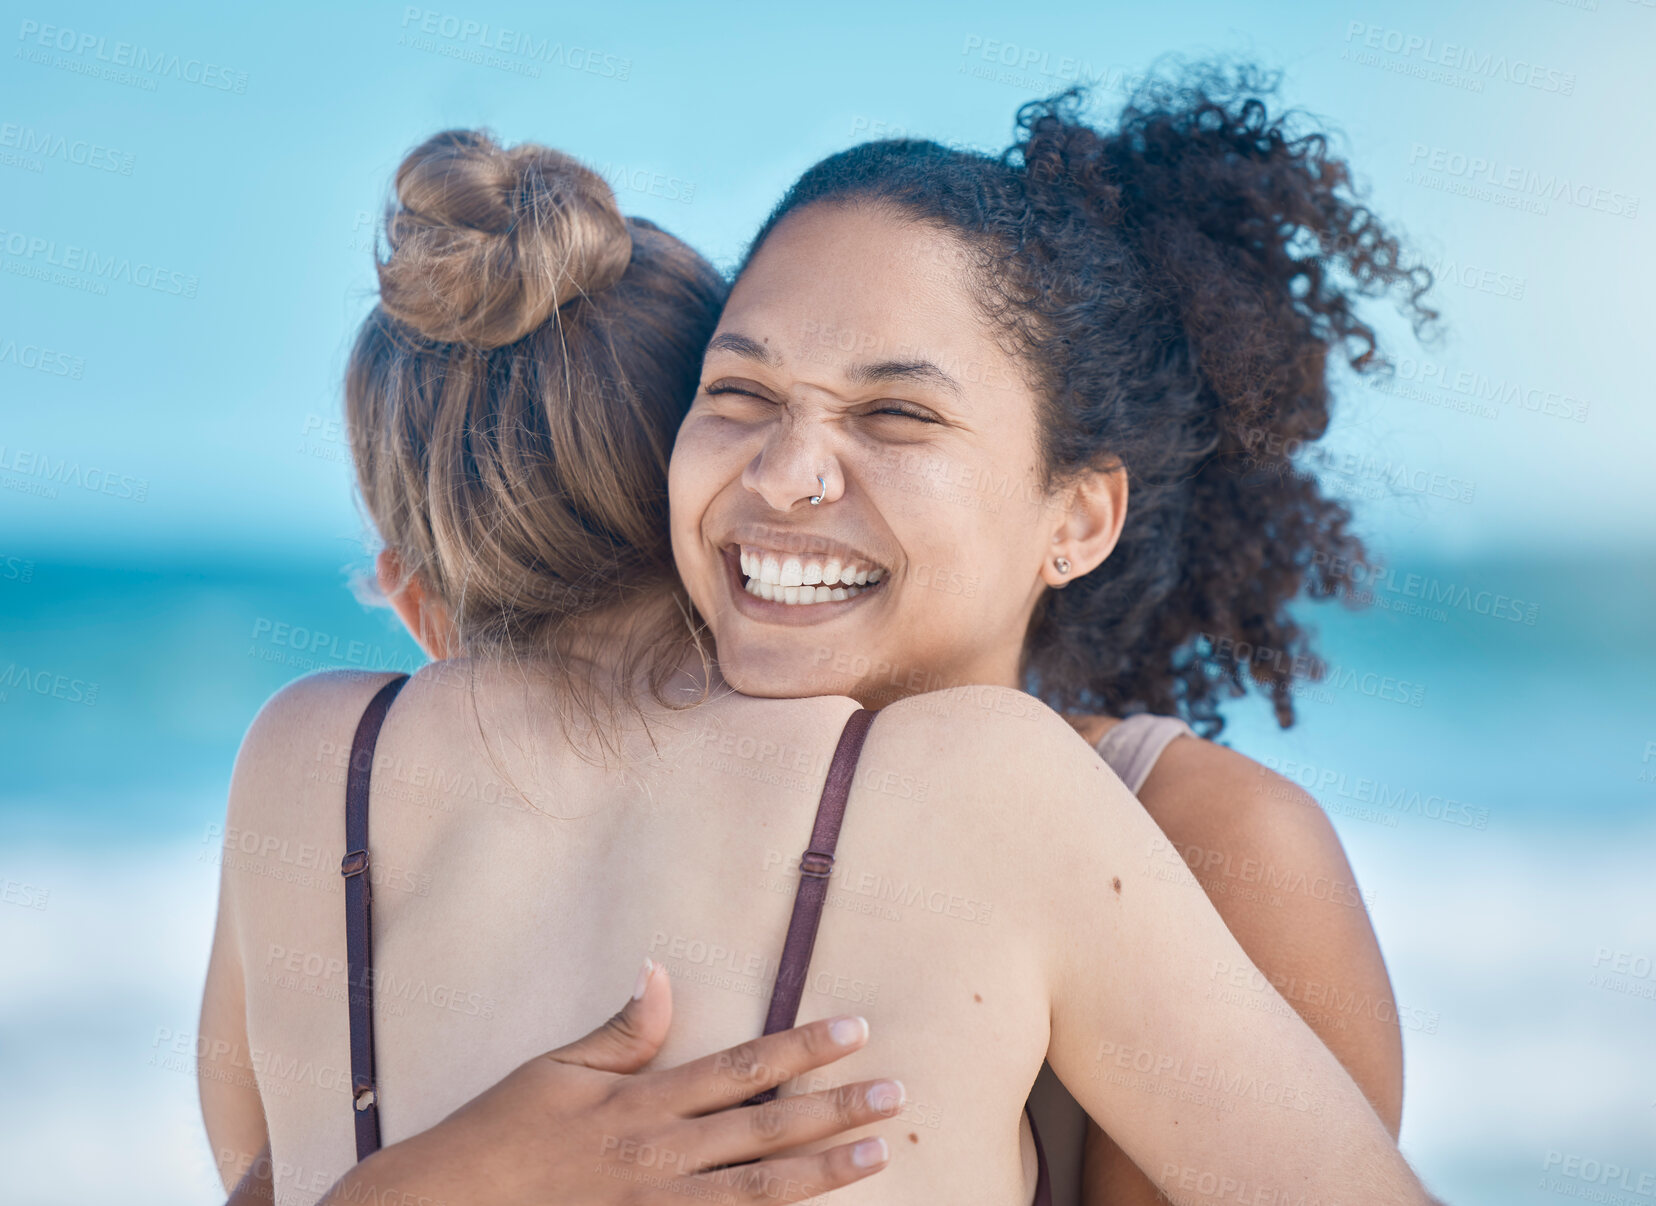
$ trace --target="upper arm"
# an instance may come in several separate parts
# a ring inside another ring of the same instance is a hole
[[[1210,1182],[1373,1201],[1420,1202],[1419,1190],[1382,1122],[1345,1070],[1261,974],[1220,918],[1182,859],[1161,857],[1168,841],[1141,805],[1063,720],[1049,712],[1017,724],[962,723],[951,753],[945,789],[990,808],[1021,800],[1019,843],[1039,854],[1037,883],[1006,883],[1006,891],[1038,924],[1050,1006],[1049,1062],[1083,1107],[1157,1183],[1174,1192]],[[1007,857],[1008,874],[1028,878],[1031,858]]]
[[[1172,743],[1138,795],[1142,804],[1186,864],[1241,947],[1352,1076],[1395,1138],[1399,1128],[1402,1103],[1402,1045],[1389,977],[1363,899],[1336,832],[1315,800],[1298,786],[1231,750],[1188,738]]]
[[[265,1114],[253,1074],[247,1033],[245,987],[240,944],[233,914],[234,878],[221,866],[219,906],[202,1002],[197,1049],[198,1086],[203,1118],[215,1163],[227,1191],[237,1184],[267,1142]]]

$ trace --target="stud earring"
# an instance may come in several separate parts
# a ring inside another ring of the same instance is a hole
[[[808,501],[813,506],[821,505],[826,493],[825,479],[823,475],[818,475],[819,491],[816,495],[810,497]]]
[[[1071,570],[1071,562],[1063,556],[1059,556],[1054,559],[1054,567],[1060,575],[1068,575]]]

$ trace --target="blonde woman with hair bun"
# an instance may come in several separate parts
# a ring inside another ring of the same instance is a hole
[[[299,1202],[406,1191],[453,1202],[792,1202],[835,1188],[844,1203],[1048,1202],[1051,1190],[1022,1111],[1044,1060],[1128,1155],[1180,1201],[1187,1183],[1280,1187],[1310,1199],[1408,1203],[1428,1201],[1357,1085],[1249,961],[1186,869],[1145,865],[1161,831],[1065,719],[1023,693],[993,686],[917,697],[869,714],[845,696],[754,700],[721,684],[673,569],[666,517],[666,462],[725,294],[718,273],[671,235],[620,213],[598,177],[558,152],[451,131],[417,147],[399,169],[378,306],[364,323],[347,371],[346,407],[363,502],[385,544],[380,576],[394,607],[434,660],[410,678],[367,673],[315,674],[280,691],[256,718],[237,760],[226,821],[261,851],[225,867],[202,1023],[202,1103],[226,1184]],[[1241,1100],[1230,1109],[1193,1107],[1099,1072],[1104,1042],[1298,1086],[1319,1104],[1315,1114]],[[827,889],[831,875],[928,888],[888,910]],[[1242,973],[1241,1005],[1214,1006],[1204,993],[1219,965]],[[591,1035],[630,990],[636,1003],[619,1026]],[[261,1053],[253,1085],[234,1071],[234,1052]],[[670,1031],[663,959],[677,966]],[[923,777],[924,800],[891,788]],[[293,875],[295,850],[320,871]]]

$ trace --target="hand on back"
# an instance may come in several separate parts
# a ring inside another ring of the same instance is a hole
[[[505,1206],[683,1203],[686,1195],[726,1203],[788,1203],[816,1196],[879,1172],[890,1157],[885,1141],[873,1137],[808,1155],[778,1154],[889,1117],[901,1108],[900,1082],[867,1081],[744,1107],[751,1096],[861,1049],[868,1037],[867,1022],[859,1018],[825,1019],[742,1044],[678,1067],[640,1072],[665,1040],[673,1012],[666,968],[646,963],[639,993],[609,1021],[578,1041],[530,1060],[430,1129],[373,1154],[338,1181],[319,1205],[379,1199],[389,1190],[458,1205],[476,1202]],[[231,1206],[256,1194],[245,1181],[231,1198]]]

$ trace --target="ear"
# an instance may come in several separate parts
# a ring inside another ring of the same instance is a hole
[[[1041,571],[1042,580],[1050,587],[1059,588],[1092,571],[1106,559],[1118,541],[1125,518],[1128,498],[1128,479],[1125,466],[1118,461],[1102,469],[1088,471],[1076,478],[1053,500],[1058,519],[1052,533],[1052,542]],[[1069,561],[1069,571],[1061,574],[1057,567],[1059,557]]]
[[[381,551],[376,560],[376,576],[381,590],[404,625],[428,656],[437,661],[445,660],[459,650],[451,616],[442,601],[428,591],[418,576],[408,574],[396,552],[388,548]]]

